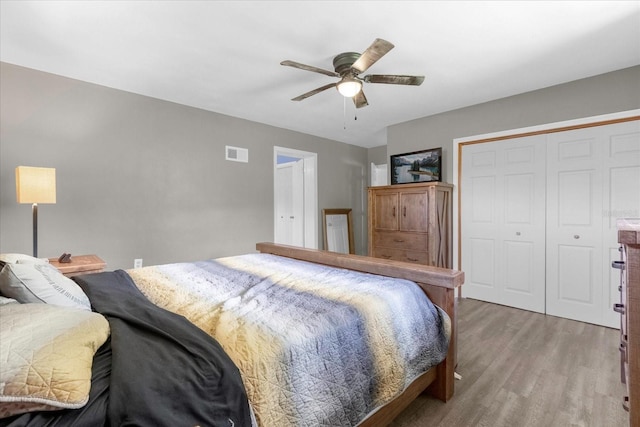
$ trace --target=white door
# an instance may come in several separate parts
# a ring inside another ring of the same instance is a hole
[[[548,175],[547,204],[547,313],[553,315],[571,319],[601,324],[603,317],[602,297],[603,289],[602,277],[603,271],[602,223],[603,171],[601,166],[603,150],[602,130],[598,127],[548,134],[548,152],[547,171]]]
[[[510,140],[464,146],[462,159],[461,206],[462,270],[467,274],[463,291],[464,296],[543,313],[545,309],[545,278],[544,274],[545,248],[544,234],[545,226],[545,149],[544,136],[534,136]]]
[[[611,327],[619,327],[619,315],[612,310],[613,304],[619,301],[619,272],[611,268],[611,261],[619,259],[616,224],[617,217],[640,217],[640,122],[631,122],[565,132],[549,135],[548,181],[547,260],[547,313],[563,317]]]
[[[276,217],[275,243],[287,244],[297,246],[304,246],[304,200],[303,187],[304,183],[303,166],[303,159],[279,165],[276,169],[275,213]]]
[[[603,325],[619,327],[620,315],[612,310],[613,304],[620,302],[620,294],[618,288],[620,281],[620,272],[610,267],[612,262],[620,259],[616,222],[617,218],[640,218],[640,121],[610,125],[605,138],[604,156],[602,162],[605,172],[603,178],[603,184],[605,191],[604,208],[602,218],[603,222],[605,255],[604,294],[605,308]]]
[[[371,172],[370,170],[371,178],[371,186],[383,186],[388,185],[388,173],[387,164],[376,165],[373,163],[371,163]]]
[[[275,146],[274,151],[274,242],[316,249],[318,248],[318,232],[319,228],[317,192],[317,154],[288,148]],[[286,168],[292,168],[286,172],[280,171],[284,164]],[[287,164],[295,161],[295,166]],[[283,209],[283,204],[288,207]]]

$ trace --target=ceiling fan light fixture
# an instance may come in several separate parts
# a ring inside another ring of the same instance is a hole
[[[337,90],[345,97],[352,98],[360,92],[362,88],[362,82],[355,78],[349,76],[345,76],[337,85]]]

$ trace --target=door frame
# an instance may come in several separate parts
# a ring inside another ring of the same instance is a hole
[[[278,155],[298,158],[304,160],[303,164],[304,186],[303,190],[304,228],[304,247],[309,248],[318,249],[319,222],[318,213],[317,169],[317,153],[310,152],[294,149],[284,147],[274,146],[273,169],[274,194],[273,205],[273,226],[274,224],[273,234],[275,239],[277,217],[276,214],[276,196],[278,191],[276,177],[276,170],[278,166]]]
[[[541,134],[545,134],[590,127],[600,126],[629,121],[640,120],[640,109],[626,111],[577,119],[539,125],[465,137],[453,139],[453,183],[454,187],[453,206],[453,214],[456,224],[453,228],[453,268],[461,270],[461,216],[459,210],[461,200],[462,164],[462,149],[465,145],[485,143]],[[461,294],[461,288],[459,288],[459,297]]]

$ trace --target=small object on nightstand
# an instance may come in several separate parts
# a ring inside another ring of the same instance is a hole
[[[65,253],[64,253],[58,258],[58,262],[61,263],[70,263],[71,261],[71,254]]]

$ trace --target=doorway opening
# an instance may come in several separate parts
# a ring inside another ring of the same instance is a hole
[[[274,151],[274,242],[277,243],[316,249],[318,248],[318,230],[319,226],[317,208],[317,154],[310,152],[275,146]]]

